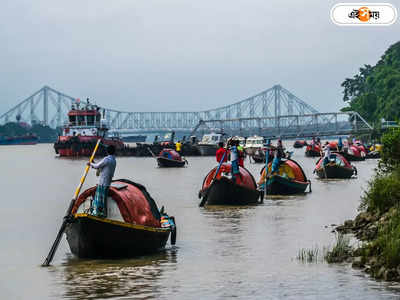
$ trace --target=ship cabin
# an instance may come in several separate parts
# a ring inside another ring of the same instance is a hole
[[[68,123],[64,130],[63,135],[68,136],[80,135],[83,136],[92,136],[103,135],[103,132],[109,130],[105,119],[102,119],[100,108],[96,105],[91,104],[87,103],[82,106],[78,103],[72,105],[71,109],[68,113]]]

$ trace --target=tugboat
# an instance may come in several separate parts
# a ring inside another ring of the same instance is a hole
[[[220,168],[216,167],[211,170],[206,176],[203,181],[202,189],[199,192],[199,198],[203,198],[201,202],[202,204],[215,205],[244,205],[255,204],[258,202],[259,194],[255,180],[249,171],[243,167],[239,167],[240,174],[235,184],[230,177],[231,167],[231,163],[223,163]],[[215,174],[218,169],[218,173],[216,176]]]
[[[157,158],[158,166],[161,167],[184,167],[187,162],[187,160],[182,158],[179,154],[179,153],[174,150],[165,148],[167,149],[162,150]]]
[[[315,168],[314,173],[317,173],[318,177],[322,179],[330,179],[334,178],[339,179],[346,179],[350,178],[354,175],[357,175],[357,171],[356,167],[352,165],[341,155],[337,153],[331,153],[331,161],[325,165],[323,164],[324,159],[322,156],[317,163]]]
[[[157,205],[144,186],[126,179],[113,180],[110,188],[106,207],[107,217],[103,218],[91,215],[90,211],[91,203],[97,187],[92,187],[83,192],[77,200],[72,210],[72,216],[66,228],[67,240],[72,253],[80,258],[110,258],[131,257],[155,252],[165,246],[171,233],[171,245],[176,243],[176,226],[174,217],[166,215],[163,208],[159,211]]]
[[[107,122],[104,118],[104,110],[102,119],[100,107],[89,103],[89,99],[87,102],[82,104],[78,101],[72,105],[71,109],[68,113],[68,124],[63,129],[63,133],[54,144],[55,153],[61,156],[90,156],[98,139],[101,138],[102,147],[100,147],[98,152],[101,156],[105,154],[105,149],[104,145],[114,145],[116,149],[116,154],[118,155],[124,150],[125,146],[122,140],[118,137],[106,138],[107,131],[109,130]]]

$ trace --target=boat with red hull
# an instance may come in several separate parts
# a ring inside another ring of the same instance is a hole
[[[293,145],[293,148],[304,148],[302,147],[307,146],[307,144],[306,140],[296,140]]]
[[[343,156],[338,153],[332,153],[330,162],[324,165],[324,158],[320,158],[317,163],[315,168],[314,173],[316,173],[319,178],[324,179],[346,179],[350,178],[354,175],[357,175],[357,169],[346,160]]]
[[[181,157],[181,155],[174,150],[166,148],[161,151],[157,157],[157,162],[159,167],[184,167],[187,162],[186,160]]]
[[[359,147],[356,145],[353,144],[349,146],[349,148],[344,151],[338,152],[348,161],[365,161],[367,154],[365,149],[365,153],[363,149],[364,148]]]
[[[307,145],[306,147],[305,156],[308,157],[317,157],[321,156],[321,149],[320,145],[314,145],[314,147],[311,145]]]
[[[0,145],[34,145],[38,143],[39,139],[36,135],[32,134],[26,134],[28,135],[20,136],[0,136]]]
[[[202,198],[202,203],[210,205],[249,205],[258,203],[260,193],[257,189],[256,183],[253,177],[249,171],[243,167],[239,167],[240,177],[239,175],[235,184],[230,177],[231,167],[231,163],[223,163],[220,168],[216,177],[217,167],[213,168],[204,178],[202,188],[199,193],[199,198]]]
[[[116,154],[118,155],[125,150],[125,145],[122,140],[116,137],[107,137],[108,126],[106,120],[101,116],[100,107],[89,103],[89,102],[81,104],[82,103],[76,102],[68,113],[68,125],[63,128],[63,133],[54,144],[55,152],[61,156],[90,156],[98,139],[102,140],[99,148],[98,155],[106,155],[106,146],[113,145],[116,149]]]
[[[175,244],[176,236],[176,226],[174,217],[169,216],[163,212],[163,207],[160,212],[156,204],[147,191],[144,186],[125,179],[114,180],[110,187],[106,205],[107,217],[98,217],[91,214],[91,204],[96,191],[96,187],[89,188],[80,195],[75,204],[72,211],[73,216],[69,222],[66,229],[67,240],[72,253],[81,258],[108,258],[131,257],[155,252],[165,246],[171,233],[171,244]]]

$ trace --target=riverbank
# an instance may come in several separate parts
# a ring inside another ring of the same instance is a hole
[[[362,269],[376,279],[382,279],[388,281],[400,281],[400,129],[393,129],[382,137],[383,148],[382,157],[375,172],[373,179],[369,182],[369,186],[362,196],[359,209],[360,213],[352,220],[345,221],[343,225],[338,226],[335,230],[341,234],[353,234],[361,243],[359,247],[338,258],[335,262],[351,261],[353,267]]]

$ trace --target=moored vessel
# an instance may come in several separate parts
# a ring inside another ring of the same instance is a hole
[[[99,155],[105,155],[105,146],[112,145],[116,148],[116,154],[119,155],[127,149],[119,137],[107,137],[108,125],[106,120],[102,116],[99,107],[88,102],[82,104],[78,102],[72,105],[71,109],[68,113],[68,124],[63,129],[63,133],[54,144],[55,152],[61,156],[89,156],[92,152],[96,143],[99,138],[101,139],[101,145],[98,152]]]
[[[0,145],[34,145],[38,143],[39,139],[35,134],[26,134],[28,135],[18,136],[0,136]]]
[[[215,155],[218,148],[219,141],[220,142],[224,142],[225,140],[222,134],[212,133],[210,134],[205,134],[202,138],[202,139],[197,145],[199,151],[202,157],[203,156],[211,156]]]

